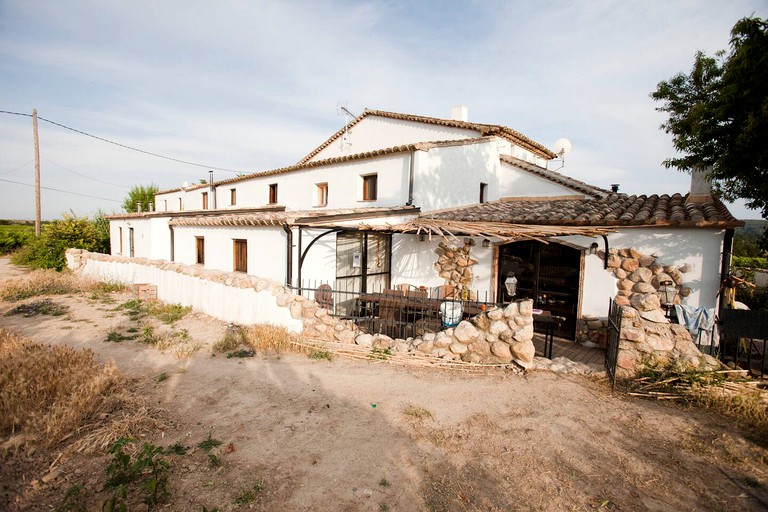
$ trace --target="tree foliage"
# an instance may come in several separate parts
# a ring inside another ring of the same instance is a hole
[[[40,237],[34,238],[11,258],[14,264],[26,265],[36,268],[52,268],[60,271],[66,266],[65,251],[69,248],[78,248],[96,252],[108,252],[109,246],[108,221],[101,216],[101,220],[92,221],[87,217],[78,217],[72,213],[64,213],[61,220],[57,220],[45,225]],[[106,235],[102,226],[105,221],[107,222],[107,230]]]
[[[723,50],[710,57],[701,52],[696,53],[693,66],[689,74],[680,73],[668,80],[660,82],[650,97],[663,103],[657,110],[667,113],[669,118],[661,127],[668,133],[672,133],[674,146],[682,155],[665,160],[664,165],[682,170],[707,169],[715,190],[728,200],[745,198],[749,207],[761,210],[763,217],[768,217],[768,102],[768,23],[759,18],[744,18],[736,23],[731,32],[730,51],[726,54]]]
[[[149,203],[154,203],[155,199],[154,196],[159,190],[157,186],[153,184],[147,185],[149,186],[139,185],[133,186],[129,192],[122,205],[125,212],[137,212],[137,203],[141,203],[141,211],[149,211]]]

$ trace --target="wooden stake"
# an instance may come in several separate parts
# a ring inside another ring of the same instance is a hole
[[[40,168],[39,143],[38,134],[38,129],[37,112],[34,108],[32,113],[33,121],[34,144],[35,160],[35,193],[36,207],[35,228],[35,236],[38,237],[41,235],[41,217]]]

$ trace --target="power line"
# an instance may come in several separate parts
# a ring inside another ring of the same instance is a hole
[[[16,168],[10,171],[8,171],[0,173],[0,175],[3,175],[10,174],[19,170],[29,165],[34,162],[34,159],[33,159],[19,167]]]
[[[66,167],[58,163],[47,158],[42,159],[57,166],[71,173],[85,178],[93,181],[114,186],[123,188],[130,189],[131,187],[124,185],[109,182],[90,177],[86,175],[73,170]]]
[[[108,201],[119,203],[122,203],[122,201],[85,194],[58,189],[49,187],[41,186],[42,189],[75,195]],[[21,185],[35,188],[35,185],[0,178],[0,181]]]
[[[223,171],[242,175],[242,171],[206,165],[179,159],[144,150],[117,142],[88,133],[68,126],[39,116],[38,119],[54,125],[74,132],[83,135],[111,144],[127,149],[152,156],[193,166],[209,169]],[[29,114],[0,110],[0,113],[30,117],[33,117]]]

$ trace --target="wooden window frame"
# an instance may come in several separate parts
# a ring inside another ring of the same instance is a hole
[[[247,239],[233,239],[233,271],[247,273]],[[238,249],[240,245],[244,246],[244,258],[239,258]],[[239,265],[240,262],[243,265]]]
[[[362,201],[373,201],[377,200],[378,194],[378,176],[377,172],[372,174],[362,175],[361,177],[363,182],[362,197]]]
[[[272,183],[274,184],[269,184],[269,200],[268,204],[277,204],[278,202],[278,184],[276,183]]]
[[[487,191],[488,193],[488,183],[481,182],[480,184],[479,199],[479,203],[484,203],[488,202]]]
[[[236,188],[232,188],[231,190],[230,188],[230,205],[232,206],[236,205]]]
[[[319,183],[315,184],[316,190],[316,206],[323,207],[327,206],[328,202],[328,183],[326,182],[324,183]]]
[[[196,264],[205,265],[205,238],[199,236],[195,237],[196,241]]]
[[[202,192],[201,197],[202,195],[202,209],[208,209],[208,192]]]

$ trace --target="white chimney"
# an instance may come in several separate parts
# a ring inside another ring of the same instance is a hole
[[[451,120],[461,121],[468,122],[468,108],[463,105],[460,105],[451,107]]]
[[[698,167],[691,172],[691,178],[690,193],[687,202],[692,203],[704,203],[712,201],[711,190],[711,184],[708,176],[712,170],[710,166]]]

